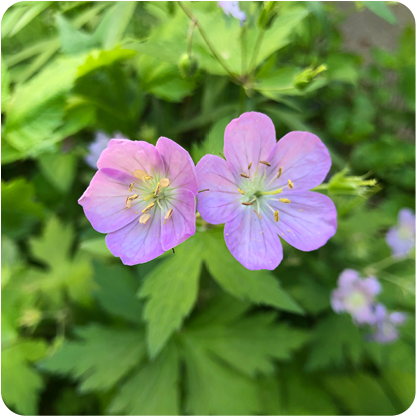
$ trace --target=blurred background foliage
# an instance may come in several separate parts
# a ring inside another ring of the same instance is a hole
[[[2,397],[9,408],[20,414],[100,415],[105,414],[164,415],[180,414],[391,415],[407,410],[414,398],[414,305],[414,259],[407,259],[375,272],[383,285],[382,300],[389,308],[409,313],[398,341],[384,345],[366,341],[366,331],[355,326],[348,315],[337,315],[330,309],[329,296],[344,268],[363,270],[390,256],[384,236],[402,207],[414,208],[415,170],[414,118],[415,114],[415,25],[404,26],[395,51],[369,46],[369,59],[346,49],[340,27],[351,13],[372,13],[396,26],[395,5],[378,2],[356,2],[342,10],[336,2],[240,2],[247,18],[245,24],[225,15],[215,2],[183,2],[229,71],[214,58],[203,37],[177,2],[23,1],[12,5],[3,16],[1,28],[2,184]],[[318,135],[330,150],[334,162],[329,178],[348,167],[353,175],[368,175],[379,180],[373,191],[348,189],[344,195],[327,190],[336,203],[339,215],[337,235],[317,251],[305,254],[285,244],[283,263],[274,271],[247,271],[227,251],[220,228],[201,230],[175,251],[147,264],[126,267],[105,248],[104,237],[92,229],[77,201],[96,172],[84,162],[97,131],[153,143],[163,134],[189,150],[196,163],[204,154],[222,151],[224,128],[232,119],[249,110],[261,111],[273,119],[278,138],[292,130],[307,130]]]

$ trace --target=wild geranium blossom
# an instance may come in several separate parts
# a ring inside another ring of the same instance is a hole
[[[89,152],[85,159],[86,163],[94,169],[97,169],[97,163],[100,156],[102,152],[108,146],[110,139],[112,138],[105,133],[100,131],[95,134],[94,140],[89,144],[88,148]],[[114,137],[117,138],[122,138],[121,132],[117,132]]]
[[[376,304],[374,313],[375,319],[375,325],[373,328],[373,332],[370,338],[375,341],[382,344],[389,343],[397,340],[399,336],[399,332],[397,327],[403,325],[406,319],[406,314],[399,312],[394,312],[388,313],[388,312],[385,306],[381,304]]]
[[[399,211],[398,218],[398,225],[389,229],[386,236],[386,242],[390,247],[392,252],[392,256],[398,258],[407,256],[415,246],[415,214],[410,208],[404,208]]]
[[[377,278],[373,277],[362,279],[358,271],[351,269],[345,269],[338,278],[338,288],[334,290],[331,295],[331,306],[336,313],[348,312],[351,316],[356,324],[374,324],[376,320],[374,309],[374,301],[375,297],[381,290],[381,286]]]
[[[246,19],[246,16],[244,12],[240,10],[238,1],[218,1],[218,6],[222,8],[224,12],[227,16],[232,15],[232,16],[240,21],[240,25],[242,26]]]
[[[200,191],[207,190],[198,195],[197,208],[203,219],[212,224],[225,224],[224,235],[227,246],[234,257],[247,268],[253,270],[276,268],[283,258],[282,246],[280,237],[296,248],[305,251],[310,251],[321,247],[336,232],[336,211],[333,202],[326,196],[308,190],[320,184],[324,179],[331,165],[331,160],[327,149],[318,137],[308,132],[291,132],[277,142],[273,123],[270,118],[261,113],[249,112],[234,120],[226,127],[224,141],[224,153],[226,160],[214,155],[205,155],[197,165],[197,174]]]
[[[195,233],[195,196],[198,191],[194,165],[187,151],[168,138],[161,137],[155,146],[143,141],[133,141],[122,139],[112,139],[98,161],[98,170],[87,189],[79,200],[87,217],[95,229],[102,233],[107,233],[106,244],[114,256],[120,257],[124,264],[132,265],[149,261],[183,242]]]

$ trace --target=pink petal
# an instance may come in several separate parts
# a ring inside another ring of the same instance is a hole
[[[225,225],[224,232],[225,241],[228,248],[232,254],[242,265],[248,269],[253,270],[267,269],[272,270],[278,266],[283,257],[282,245],[273,227],[267,219],[259,220],[256,214],[251,207],[247,207],[241,214]]]
[[[360,275],[358,271],[351,269],[346,269],[342,271],[343,272],[339,275],[338,282],[338,286],[341,288],[351,288],[354,283],[358,280],[360,279]]]
[[[362,285],[363,287],[369,295],[374,296],[381,292],[381,285],[376,277],[368,277],[362,281]]]
[[[251,179],[264,172],[266,166],[258,161],[264,161],[269,162],[268,158],[276,143],[276,137],[274,125],[269,117],[264,114],[255,112],[250,112],[242,114],[238,119],[232,120],[226,128],[224,139],[224,154],[227,161],[237,177],[242,173],[249,175]],[[247,167],[252,163],[250,170]]]
[[[191,191],[178,189],[167,198],[168,201],[161,203],[167,207],[163,207],[168,211],[171,207],[173,210],[172,216],[168,219],[164,219],[166,211],[162,213],[162,236],[161,243],[164,250],[166,251],[178,245],[195,234],[196,229],[195,212],[195,196]]]
[[[220,224],[228,222],[238,215],[244,208],[241,204],[243,200],[243,196],[238,192],[239,184],[238,180],[234,177],[227,162],[223,159],[214,155],[206,155],[197,163],[197,174],[199,189],[202,190],[208,189],[209,191],[200,192],[197,197],[197,209],[204,220],[212,224]]]
[[[178,187],[189,190],[196,195],[198,191],[198,187],[197,182],[194,163],[191,158],[188,152],[172,140],[164,137],[160,137],[156,145],[156,148],[160,154],[164,162],[165,167],[164,176],[170,180],[170,189]]]
[[[96,173],[87,189],[78,201],[83,208],[86,216],[92,225],[94,229],[102,233],[106,233],[113,232],[123,227],[139,216],[134,212],[142,207],[143,203],[140,199],[134,200],[131,208],[126,208],[126,198],[136,193],[141,193],[136,187],[132,192],[129,192],[129,185],[136,179],[117,170],[110,168],[103,168]]]
[[[269,200],[268,203],[272,206],[274,210],[279,209],[279,221],[274,223],[280,237],[296,248],[303,251],[311,251],[317,249],[322,246],[335,234],[337,226],[337,214],[334,204],[331,199],[324,195],[318,193],[305,191],[307,192],[295,192],[286,194],[284,198],[289,198],[292,202],[288,204],[277,201]],[[274,222],[272,211],[264,209],[267,216]],[[278,197],[284,196],[279,194]]]
[[[147,262],[161,255],[164,251],[160,243],[161,235],[161,213],[159,208],[155,208],[148,212],[151,216],[150,220],[145,224],[140,224],[137,219],[122,228],[106,236],[106,244],[113,255],[121,258],[122,262],[126,265],[135,265],[141,263]]]
[[[102,152],[97,164],[98,168],[113,168],[132,175],[135,170],[141,170],[154,177],[159,175],[160,171],[162,171],[164,167],[161,157],[155,146],[143,141],[133,141],[122,139],[112,139],[109,143],[108,147]]]
[[[294,185],[294,191],[302,191],[309,190],[322,183],[326,176],[331,166],[331,159],[328,150],[321,140],[316,135],[306,132],[296,132],[289,133],[279,140],[268,157],[271,167],[266,169],[267,176],[265,184],[267,184],[267,190],[272,190],[283,187],[288,185],[288,180],[291,180]],[[282,173],[279,179],[277,175],[280,167],[282,167]]]

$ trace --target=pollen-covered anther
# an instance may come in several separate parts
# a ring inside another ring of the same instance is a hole
[[[294,186],[291,180],[289,178],[288,181],[288,185],[289,189],[292,189]]]
[[[247,174],[241,173],[240,176],[244,178],[250,178]]]
[[[259,219],[259,220],[263,220],[262,219],[261,215],[256,211],[258,210],[254,210],[254,211]]]
[[[243,205],[249,206],[255,204],[252,202],[242,202],[242,206]]]
[[[154,192],[154,197],[157,197],[161,189],[161,186],[159,181]]]
[[[134,184],[135,183],[131,183],[129,186],[129,192],[131,192],[133,190]]]
[[[245,195],[245,192],[239,188],[238,187],[238,192],[242,194],[243,195]]]
[[[171,207],[167,212],[164,217],[165,220],[167,220],[171,218],[173,214],[173,210]]]
[[[146,180],[151,179],[153,178],[144,171],[140,170],[135,170],[134,172],[134,176],[139,179],[142,180]]]
[[[291,203],[291,200],[290,200],[286,198],[280,198],[279,201],[283,203]]]
[[[132,199],[131,201],[130,197],[127,197],[125,203],[126,208],[130,208],[132,204]]]
[[[268,162],[266,161],[265,161],[258,161],[261,163],[269,167],[272,165]]]
[[[152,204],[149,204],[146,208],[142,210],[142,213],[146,213],[150,210],[155,206],[155,203],[150,203]]]
[[[252,165],[252,162],[250,162],[248,166],[248,170],[250,170]]]
[[[279,167],[278,174],[277,173],[277,178],[280,178],[282,174],[283,171],[282,167]]]
[[[162,188],[165,188],[169,186],[170,184],[170,180],[168,178],[164,178],[160,180],[159,183]]]
[[[274,218],[275,222],[278,222],[279,220],[279,212],[280,211],[276,210],[274,212]]]
[[[139,218],[139,223],[142,224],[146,224],[149,220],[151,217],[152,216],[148,213],[144,214],[142,214]]]

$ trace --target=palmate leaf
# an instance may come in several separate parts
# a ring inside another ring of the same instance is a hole
[[[147,298],[144,313],[144,317],[148,324],[147,336],[148,346],[151,357],[156,355],[167,341],[171,334],[181,326],[183,320],[190,312],[197,298],[199,276],[202,263],[202,255],[203,249],[200,242],[195,239],[189,239],[177,248],[176,253],[167,260],[155,267],[145,278],[144,284],[139,293],[140,297]]]
[[[4,403],[23,415],[33,415],[37,414],[38,395],[44,384],[41,376],[30,366],[28,362],[33,362],[38,360],[44,356],[46,352],[47,346],[45,342],[38,340],[34,340],[17,339],[2,348],[1,375],[2,382],[1,393]]]
[[[80,390],[84,392],[91,391],[101,391],[110,389],[130,371],[145,359],[146,353],[144,334],[140,329],[123,329],[109,328],[96,324],[76,328],[76,334],[80,340],[65,340],[62,346],[50,357],[43,360],[39,365],[46,371],[70,376],[81,380]]]

